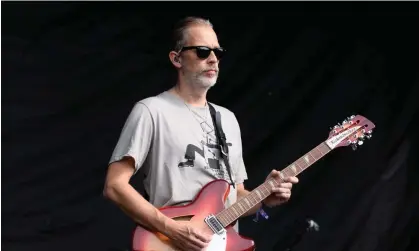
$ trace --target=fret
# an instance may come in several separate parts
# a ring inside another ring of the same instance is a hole
[[[249,207],[250,209],[251,207],[251,205],[247,198],[245,196],[244,200],[247,204]]]
[[[311,153],[307,155],[308,160],[309,158],[310,165],[317,161],[312,155]]]
[[[313,163],[314,162],[318,160],[312,155],[312,151],[311,150],[308,154],[314,159]]]
[[[256,193],[253,192],[251,193],[250,194],[252,198],[254,203],[253,204],[254,207],[258,202],[258,198],[256,197]]]
[[[234,212],[235,211],[231,209],[233,208],[229,208],[229,212],[232,218],[231,217],[231,221],[234,221],[237,217],[238,215]]]
[[[295,174],[299,173],[298,172],[295,166],[295,164],[292,164],[290,167],[291,169],[294,173]]]
[[[327,154],[330,150],[330,149],[324,142],[320,144],[319,149],[320,147],[323,155]]]
[[[295,169],[294,171],[291,166],[288,166],[287,168],[289,175],[287,176],[294,176],[298,174],[298,170]]]
[[[244,212],[245,210],[245,209],[240,202],[238,203],[237,203],[240,208],[240,210]]]
[[[233,206],[231,207],[234,211],[234,214],[235,212],[238,218],[241,214],[245,213],[241,211],[243,210],[240,210],[240,207],[237,205],[233,204]]]
[[[310,162],[309,155],[305,155],[303,158],[304,160],[307,164],[308,165],[310,165]]]
[[[263,198],[260,191],[257,189],[256,188],[255,192],[258,196],[258,199],[260,200],[264,199]]]
[[[221,215],[217,216],[217,218],[221,223],[224,227],[225,226],[227,225],[227,220],[225,220],[225,217],[224,219],[223,214],[219,214]]]
[[[261,196],[263,199],[267,197],[269,194],[270,193],[265,193],[264,188],[263,190],[264,186],[260,186],[262,187],[259,187],[259,190],[261,194]]]
[[[233,204],[233,206],[231,207],[234,211],[236,219],[237,218],[241,216],[239,215],[241,215],[245,212],[240,211],[239,207],[238,206]]]
[[[319,151],[323,157],[323,155],[324,155],[322,151],[321,150],[320,148],[319,150],[320,145],[315,148],[315,149]]]
[[[263,184],[259,187],[261,188],[260,190],[262,193],[264,197],[265,197],[269,196],[270,192],[266,186],[264,185],[266,184]]]
[[[271,190],[269,190],[269,188],[265,185],[267,185],[266,182],[263,186],[266,191],[266,192],[268,195],[271,194]]]
[[[287,177],[292,176],[296,175],[295,174],[295,172],[288,167],[284,169],[284,174],[285,172]]]
[[[319,159],[323,156],[322,154],[317,148],[318,147],[314,148],[311,152],[317,161]]]
[[[281,171],[279,174],[279,175],[282,181],[285,177],[284,175]],[[288,174],[287,176],[289,176]]]
[[[251,193],[247,195],[246,196],[245,198],[247,199],[249,208],[252,208],[253,206],[253,202],[254,204],[253,199],[251,195],[253,195]]]
[[[234,207],[230,207],[226,210],[228,210],[230,214],[233,218],[234,220],[238,215],[238,213]]]
[[[291,169],[295,170],[295,174],[296,174],[300,173],[303,169],[296,163],[298,162],[294,162],[290,167],[290,169]]]
[[[279,175],[281,180],[285,179],[284,178],[289,176],[288,170],[286,168],[282,170],[281,170]]]
[[[225,223],[228,225],[230,222],[229,218],[228,217],[226,212],[223,213],[223,218],[225,219]]]
[[[228,210],[229,219],[230,217],[231,222],[235,220],[233,219],[236,219],[236,216],[233,210],[230,209],[232,208],[228,208],[227,212]]]
[[[324,156],[320,149],[317,147],[315,149],[317,152],[319,156],[318,159]]]
[[[274,180],[270,179],[272,180],[270,180],[266,183],[269,184],[271,189],[270,190],[271,192],[272,188],[274,188],[275,187]]]
[[[234,220],[231,220],[235,218],[233,217],[231,217],[230,212],[230,210],[226,210],[224,216],[225,214],[225,216],[228,221],[228,222],[232,222]]]
[[[298,169],[298,173],[301,173],[305,168],[297,161],[295,163],[296,167],[298,167],[299,171]]]
[[[287,167],[293,174],[293,176],[294,176],[299,173],[299,171],[296,165],[294,164],[296,163],[293,163]]]
[[[327,153],[331,150],[329,146],[324,142],[323,141],[320,145],[323,147],[325,152]]]
[[[249,210],[248,206],[247,205],[249,204],[245,203],[245,198],[240,201],[240,202],[242,206],[246,211]]]
[[[236,218],[240,215],[239,214],[234,207],[235,206],[231,207],[231,209],[233,212],[235,218]]]
[[[253,204],[252,207],[253,207],[258,204],[259,201],[256,197],[256,195],[253,191],[251,194],[250,192],[250,197],[251,195],[253,202],[252,200]]]
[[[243,201],[242,201],[239,203],[238,204],[240,208],[243,213],[243,214],[247,212],[249,209],[248,209],[243,205]]]
[[[221,211],[217,216],[216,214],[217,219],[224,225],[222,226],[226,226],[228,222],[225,218],[224,215],[224,211]]]
[[[308,167],[308,164],[301,158],[300,157],[297,161],[300,166],[302,166],[303,170],[307,167]]]
[[[301,167],[298,163],[298,161],[297,161],[295,162],[294,162],[296,166],[300,169],[300,172],[304,170],[302,167],[301,169]]]
[[[295,176],[300,173],[300,171],[297,167],[296,164],[292,164],[289,168],[293,171],[293,176]]]
[[[254,200],[251,193],[246,196],[248,200],[249,204],[249,208],[252,208],[254,204]]]

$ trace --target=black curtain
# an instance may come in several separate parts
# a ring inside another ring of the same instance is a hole
[[[294,187],[291,201],[278,208],[266,209],[270,219],[254,222],[251,217],[240,219],[240,233],[254,239],[258,250],[283,250],[291,245],[306,219],[312,219],[320,226],[319,231],[305,233],[293,250],[354,251],[418,250],[418,224],[419,184],[417,131],[418,125],[418,7],[412,3],[345,2],[337,3],[280,2],[276,3],[224,2],[140,2],[44,3],[2,2],[2,249],[7,250],[126,250],[129,244],[134,225],[118,208],[101,196],[108,161],[128,113],[136,101],[159,93],[173,86],[175,74],[168,60],[170,31],[175,21],[183,16],[194,15],[209,18],[228,54],[221,63],[219,81],[208,94],[209,100],[226,107],[235,113],[241,125],[244,157],[250,179],[245,184],[249,190],[260,184],[272,168],[282,169],[326,139],[331,127],[351,115],[362,114],[377,125],[371,139],[354,152],[348,147],[335,149],[299,176],[301,182]],[[141,192],[141,177],[134,177],[132,183]]]

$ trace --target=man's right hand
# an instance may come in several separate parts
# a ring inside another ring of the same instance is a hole
[[[169,237],[174,245],[182,250],[187,251],[200,251],[207,247],[212,238],[212,236],[195,226],[190,222],[176,221],[174,226]]]

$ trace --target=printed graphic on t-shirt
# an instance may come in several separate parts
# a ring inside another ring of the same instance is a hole
[[[186,148],[184,158],[187,159],[183,162],[178,163],[178,168],[191,167],[195,167],[195,161],[197,156],[201,156],[205,160],[205,164],[204,168],[212,173],[213,175],[219,179],[229,179],[226,172],[225,165],[220,162],[221,153],[219,144],[214,132],[213,128],[209,125],[204,122],[200,124],[203,129],[204,133],[203,137],[201,141],[201,145],[199,146],[192,144],[188,144]],[[229,147],[233,144],[227,143]]]

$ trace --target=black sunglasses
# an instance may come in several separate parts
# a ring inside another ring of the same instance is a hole
[[[219,61],[222,58],[225,53],[226,50],[225,49],[220,47],[216,48],[212,48],[214,49],[204,46],[186,46],[188,47],[183,47],[179,52],[185,51],[188,50],[195,49],[196,53],[196,54],[200,59],[204,59],[208,58],[211,52],[212,51],[213,51]]]

